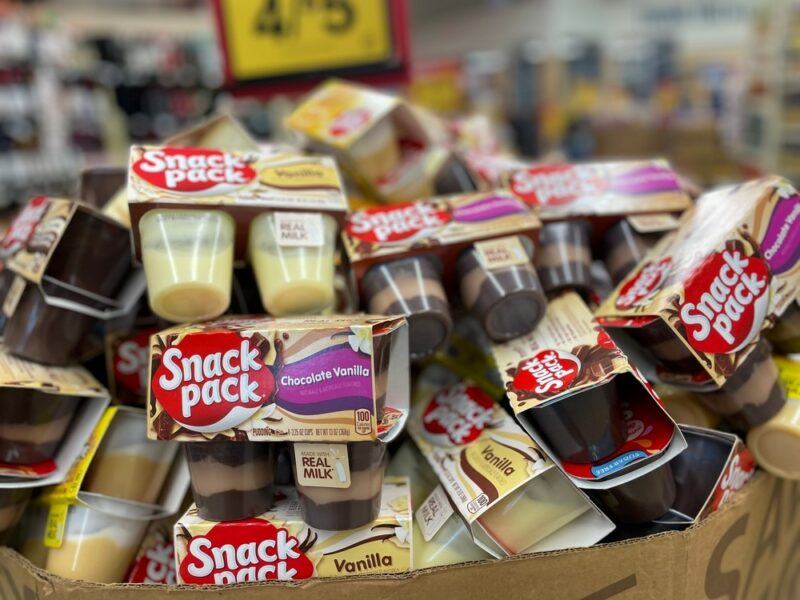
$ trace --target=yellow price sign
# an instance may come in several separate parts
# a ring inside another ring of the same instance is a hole
[[[394,54],[390,0],[217,0],[217,15],[226,58],[229,78],[238,81],[251,81],[380,64],[391,60]]]

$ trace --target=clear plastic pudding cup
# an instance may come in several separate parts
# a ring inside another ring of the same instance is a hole
[[[549,294],[557,293],[564,290],[571,289],[585,294],[591,291],[592,281],[590,268],[592,259],[589,243],[590,224],[586,221],[565,221],[545,224],[542,228],[540,235],[540,247],[535,257],[538,274],[545,292]]]
[[[93,459],[82,489],[86,491],[126,500],[153,504],[157,502],[177,452],[179,444],[175,442],[160,442],[147,439],[145,414],[143,410],[120,410],[114,417]]]
[[[781,410],[769,420],[757,427],[750,430],[747,436],[747,445],[755,457],[758,464],[764,469],[780,478],[796,480],[800,480],[800,399],[789,398]]]
[[[213,319],[225,312],[230,304],[234,246],[234,220],[222,211],[182,210],[150,210],[140,220],[141,251],[151,308],[158,316],[173,322],[184,322]]]
[[[262,301],[268,312],[275,316],[299,315],[320,313],[333,307],[335,301],[334,278],[334,257],[337,229],[336,221],[330,216],[317,213],[264,213],[255,218],[250,226],[249,247],[250,258]]]
[[[415,360],[426,358],[434,353],[445,344],[449,335],[452,325],[448,302],[442,285],[440,272],[434,260],[425,256],[419,256],[392,261],[372,267],[365,275],[361,283],[370,313],[381,315],[403,315],[407,318],[409,330],[410,357]]]
[[[374,182],[388,174],[399,165],[401,153],[397,133],[393,123],[390,119],[384,118],[368,130],[349,150],[350,155],[354,161],[355,167],[359,174],[369,181]]]
[[[70,506],[65,525],[62,545],[58,548],[48,548],[45,570],[62,577],[100,583],[117,583],[122,581],[136,554],[149,522],[145,519],[130,518],[147,516],[148,510],[132,504],[120,506],[119,502],[94,498],[92,508],[82,505]]]
[[[275,461],[275,444],[267,442],[246,442],[221,441],[217,442],[196,442],[184,444],[191,480],[194,500],[201,518],[213,521],[227,521],[245,519],[259,515],[270,509],[274,503]]]

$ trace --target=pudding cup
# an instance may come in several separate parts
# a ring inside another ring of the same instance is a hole
[[[585,221],[564,221],[545,224],[540,232],[540,247],[535,258],[537,271],[545,293],[552,294],[569,289],[573,289],[585,295],[591,292],[592,287],[591,264],[592,260],[589,242],[590,224]]]

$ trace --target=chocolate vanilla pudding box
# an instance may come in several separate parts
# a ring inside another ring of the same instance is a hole
[[[353,211],[349,214],[342,237],[347,258],[363,303],[373,314],[405,314],[409,322],[411,359],[426,358],[444,345],[452,327],[449,298],[459,297],[463,305],[478,319],[488,335],[494,339],[507,339],[533,328],[543,313],[546,300],[531,261],[538,238],[539,220],[524,203],[505,192],[486,192],[438,197],[415,202]]]
[[[109,402],[109,392],[82,367],[49,367],[17,358],[11,355],[4,344],[0,341],[0,489],[8,487],[38,487],[55,484],[63,480],[74,461],[80,456],[87,441]]]
[[[17,356],[47,364],[62,366],[77,361],[80,355],[80,347],[95,322],[119,317],[130,312],[144,291],[145,283],[142,272],[133,269],[127,228],[86,205],[74,201],[40,196],[32,199],[14,220],[2,241],[7,266],[17,276],[3,302],[3,312],[8,318],[4,332],[6,347]]]
[[[737,372],[755,367],[752,363],[770,359],[760,334],[769,329],[797,297],[800,290],[800,229],[796,226],[800,213],[800,194],[783,178],[772,176],[710,192],[698,199],[696,206],[684,215],[677,230],[660,242],[597,310],[597,320],[622,342],[633,340],[656,362],[660,376],[664,381],[722,388],[732,394],[744,383],[754,383],[764,369],[755,369],[755,376],[736,382]],[[765,403],[770,398],[777,376],[765,378],[758,393],[748,392],[747,405]]]
[[[678,427],[665,411],[652,387],[605,332],[594,324],[592,313],[576,293],[567,293],[551,301],[544,319],[533,333],[493,347],[495,360],[505,384],[507,394],[516,417],[541,448],[545,450],[579,487],[589,490],[612,488],[647,475],[663,466],[686,448],[686,442]],[[668,478],[664,472],[665,491],[669,492]],[[662,500],[668,506],[671,501],[667,494]]]
[[[407,329],[404,318],[361,315],[279,318],[238,317],[167,329],[151,337],[148,406],[148,436],[153,439],[188,441],[233,441],[354,442],[384,440],[400,431],[408,411],[408,350]]]
[[[455,510],[468,526],[475,544],[496,557],[592,545],[611,531],[614,526],[594,505],[554,464],[500,406],[482,390],[467,380],[455,380],[443,367],[433,366],[423,372],[417,385],[409,423],[410,434],[438,477],[440,484],[416,511],[425,542],[445,543],[435,537]]]
[[[275,507],[265,513],[246,520],[227,522],[214,522],[202,520],[193,505],[174,526],[177,583],[220,585],[271,580],[295,581],[316,577],[338,577],[404,573],[412,569],[412,524],[408,480],[404,478],[387,478],[383,485],[380,510],[376,519],[365,526],[345,531],[332,531],[314,528],[304,523],[297,493],[292,487],[278,489]]]

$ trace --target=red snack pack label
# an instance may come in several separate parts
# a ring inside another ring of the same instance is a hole
[[[387,207],[377,207],[354,212],[347,222],[345,232],[352,238],[371,243],[409,243],[414,240],[425,236],[436,231],[451,221],[452,217],[451,213],[439,203],[422,201],[423,202],[409,203]]]
[[[192,148],[181,148],[166,147],[143,150],[140,157],[131,166],[136,175],[153,186],[171,192],[193,194],[221,194],[233,191],[251,182],[256,176],[256,171],[240,156],[219,150]]]
[[[540,351],[534,356],[519,363],[517,373],[512,382],[513,389],[527,392],[541,398],[552,396],[569,387],[581,371],[581,362],[578,357],[566,351],[555,349],[546,349]]]
[[[494,420],[495,406],[494,400],[478,387],[462,385],[444,389],[432,397],[422,416],[422,422],[426,436],[433,442],[439,445],[465,446],[477,439],[488,425]]]
[[[145,550],[135,561],[127,579],[127,583],[154,584],[175,585],[176,581],[174,546],[172,540],[160,542]]]

